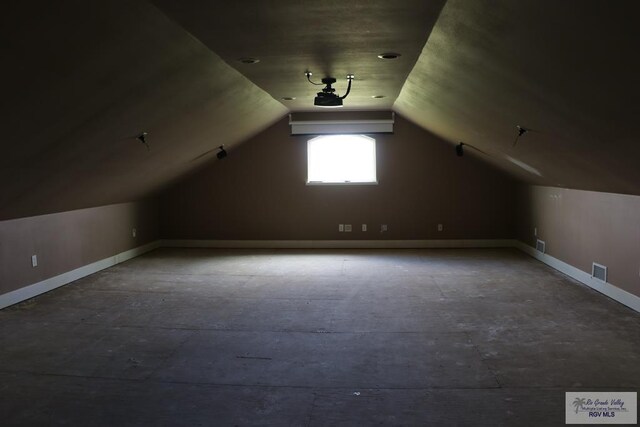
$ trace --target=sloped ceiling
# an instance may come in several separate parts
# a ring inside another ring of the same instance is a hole
[[[570,0],[566,1],[511,0],[448,0],[422,53],[394,105],[394,109],[416,123],[452,142],[464,141],[490,154],[483,157],[530,183],[599,191],[640,194],[640,139],[637,129],[640,95],[640,62],[637,57],[640,35],[636,22],[640,6],[637,1]],[[513,146],[517,133],[516,124],[533,130],[523,135]]]
[[[232,146],[258,132],[286,114],[286,108],[252,83],[149,3],[141,1],[110,1],[12,2],[3,6],[2,21],[3,54],[1,111],[3,124],[0,163],[0,220],[134,200],[148,195],[215,156],[215,146]],[[148,132],[149,150],[135,137],[142,132]]]
[[[229,148],[262,130],[290,111],[309,111],[317,88],[305,81],[303,71],[311,70],[317,80],[328,75],[338,78],[337,93],[344,94],[346,73],[357,74],[351,94],[345,101],[345,109],[394,110],[452,143],[464,140],[489,154],[481,157],[527,182],[601,191],[640,194],[639,146],[636,131],[640,85],[636,52],[640,34],[634,27],[639,6],[636,1],[566,0],[433,0],[273,1],[135,0],[70,0],[63,2],[11,2],[3,6],[0,29],[3,41],[2,139],[0,143],[0,220],[134,200],[151,194],[215,158],[215,148],[223,143]],[[395,61],[381,61],[376,55],[389,50],[403,54]],[[513,146],[517,124],[532,129]],[[148,131],[149,150],[134,137]],[[237,61],[243,57],[258,57],[261,62],[251,65]],[[295,101],[282,101],[281,97],[297,97]]]
[[[351,92],[345,101],[344,110],[390,109],[422,50],[446,0],[406,0],[400,1],[378,0],[330,0],[316,1],[282,0],[275,1],[251,0],[220,2],[208,0],[153,0],[156,5],[245,76],[278,100],[290,96],[297,99],[283,102],[292,111],[313,110],[313,97],[322,87],[310,85],[303,73],[308,70],[313,73],[313,79],[318,82],[324,77],[332,76],[338,80],[335,87],[339,95],[344,95],[347,85],[346,74],[354,74],[355,78]],[[379,60],[378,55],[385,52],[396,52],[402,55],[394,60]],[[261,62],[254,64],[244,64],[238,60],[243,58],[257,58]],[[377,94],[385,98],[373,99]]]

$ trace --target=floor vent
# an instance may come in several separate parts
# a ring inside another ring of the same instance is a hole
[[[603,265],[594,262],[592,265],[592,277],[602,281],[606,283],[607,281],[607,267]]]
[[[545,253],[545,242],[539,239],[537,239],[536,246],[536,250],[542,253]]]

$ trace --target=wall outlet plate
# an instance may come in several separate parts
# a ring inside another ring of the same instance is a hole
[[[388,231],[388,228],[386,224],[382,224],[381,227],[380,232],[384,232]]]
[[[339,224],[338,231],[340,232],[344,232],[344,224]]]
[[[32,255],[31,259],[32,265],[32,267],[37,267],[38,263],[37,255]]]
[[[367,231],[367,224],[362,224],[362,231],[365,232]]]
[[[444,231],[443,230],[443,224],[438,224],[437,226],[437,230],[440,232]]]
[[[132,230],[132,237],[135,238],[137,237],[137,230],[138,229],[134,228]]]
[[[352,225],[350,224],[345,224],[345,228],[344,226],[345,232],[351,232],[352,230]]]

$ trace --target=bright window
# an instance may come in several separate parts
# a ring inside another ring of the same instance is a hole
[[[376,169],[376,154],[375,139],[362,135],[328,135],[314,138],[308,141],[308,184],[377,184]]]

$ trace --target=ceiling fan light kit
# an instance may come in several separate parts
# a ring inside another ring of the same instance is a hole
[[[311,80],[312,73],[306,70],[305,74],[310,83],[316,85],[320,85],[324,84],[325,86],[321,91],[317,93],[314,99],[314,105],[318,107],[327,108],[338,108],[343,106],[343,101],[350,93],[352,82],[355,77],[353,74],[349,74],[345,77],[348,81],[348,86],[345,95],[340,96],[335,93],[335,89],[331,86],[336,83],[336,79],[332,77],[326,77],[322,79],[322,83],[316,83]]]

